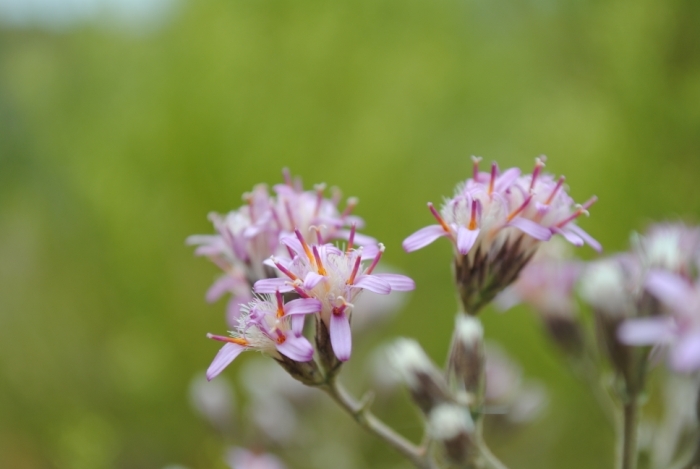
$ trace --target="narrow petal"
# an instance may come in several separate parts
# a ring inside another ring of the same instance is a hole
[[[387,282],[390,286],[392,291],[410,291],[414,290],[416,286],[414,281],[409,277],[399,274],[383,273],[372,274]]]
[[[332,348],[337,358],[341,361],[346,361],[350,358],[352,346],[352,339],[349,318],[343,313],[339,314],[331,314],[330,325],[330,336]]]
[[[305,320],[305,315],[292,315],[291,318],[292,331],[296,336],[300,336],[303,331]]]
[[[567,229],[562,229],[555,227],[551,228],[551,230],[554,233],[560,234],[562,236],[569,242],[575,246],[579,247],[584,245],[584,240],[579,236],[573,232]]]
[[[551,230],[531,220],[520,217],[516,217],[507,224],[516,228],[517,228],[526,234],[540,241],[547,241],[551,238],[552,234]]]
[[[257,293],[274,293],[278,290],[283,293],[288,292],[293,290],[292,286],[289,284],[288,279],[276,278],[272,278],[270,279],[262,279],[257,281],[254,285],[254,291]]]
[[[646,289],[661,301],[682,312],[688,305],[692,304],[692,300],[693,292],[691,286],[679,276],[665,271],[653,270],[648,274],[645,284]]]
[[[232,343],[226,343],[219,351],[211,364],[207,370],[206,375],[207,379],[211,380],[223,371],[240,353],[244,351],[246,347]]]
[[[304,284],[303,285],[305,289],[313,289],[319,283],[324,280],[325,277],[321,275],[314,272],[309,272],[306,276],[304,280]]]
[[[497,192],[502,192],[508,188],[517,180],[521,173],[520,168],[510,168],[498,177],[495,183],[494,188]]]
[[[194,245],[215,244],[221,242],[221,237],[218,235],[190,235],[186,240],[186,245]]]
[[[300,315],[318,312],[320,312],[322,307],[321,303],[319,300],[312,298],[303,298],[290,301],[284,305],[284,309],[285,315]]]
[[[602,252],[602,245],[579,226],[572,223],[568,225],[567,224],[567,228],[579,236],[591,247],[598,252]]]
[[[288,334],[284,342],[276,345],[277,350],[283,355],[293,360],[301,362],[306,362],[312,359],[314,351],[313,347],[309,341],[303,336],[296,336],[292,334]]]
[[[194,254],[197,256],[209,257],[210,256],[217,256],[227,251],[223,245],[201,245],[195,249]]]
[[[359,275],[352,286],[354,287],[361,288],[380,294],[387,294],[391,292],[391,287],[389,282],[375,275]]]
[[[226,318],[227,324],[231,329],[235,329],[238,325],[238,321],[240,317],[240,307],[245,304],[252,299],[252,297],[244,296],[237,296],[230,299],[227,305],[226,314]]]
[[[440,225],[430,225],[419,230],[408,237],[403,241],[402,246],[406,252],[412,252],[422,248],[434,242],[435,240],[448,234]]]
[[[229,276],[225,275],[216,280],[212,286],[207,290],[205,297],[207,302],[212,303],[216,301],[221,298],[224,294],[233,290],[236,284],[236,280]]]
[[[470,230],[463,226],[459,226],[457,230],[457,247],[460,254],[465,255],[470,251],[474,244],[480,232],[480,229]]]
[[[377,257],[380,251],[378,245],[374,244],[369,244],[363,246],[361,257],[362,260],[372,260]]]
[[[643,318],[628,320],[622,323],[617,331],[618,339],[623,343],[629,345],[646,345],[665,344],[672,340],[674,333],[674,323],[672,319],[664,317],[652,317],[650,318]]]
[[[691,372],[700,369],[700,333],[696,332],[696,333],[687,335],[672,348],[670,356],[671,365],[676,370],[680,372]]]
[[[303,247],[300,241],[293,235],[284,235],[280,237],[280,242],[294,251],[298,255],[303,257],[305,254]]]

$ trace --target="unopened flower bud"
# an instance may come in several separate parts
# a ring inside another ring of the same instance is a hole
[[[390,355],[393,365],[409,388],[413,400],[427,416],[438,405],[449,400],[446,382],[443,376],[416,341],[404,338],[398,340],[393,347]]]
[[[429,431],[431,436],[435,441],[440,451],[450,462],[461,465],[476,456],[476,447],[474,439],[474,424],[468,410],[458,405],[452,404],[441,404],[431,411],[429,417]]]
[[[484,364],[483,329],[480,321],[473,317],[459,313],[456,317],[454,331],[448,359],[448,380],[450,387],[458,393],[470,395],[479,394],[483,388]]]

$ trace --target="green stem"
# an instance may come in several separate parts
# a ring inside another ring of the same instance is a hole
[[[637,396],[632,396],[623,403],[622,441],[620,453],[620,469],[636,469],[638,457],[637,442],[639,415],[639,400]]]
[[[364,429],[379,437],[408,459],[416,467],[422,469],[434,469],[434,465],[429,458],[425,447],[418,447],[397,433],[373,414],[369,409],[370,399],[359,402],[346,391],[334,376],[319,388],[324,391]]]

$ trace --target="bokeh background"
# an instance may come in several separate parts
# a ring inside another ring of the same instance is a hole
[[[218,272],[183,243],[188,234],[212,232],[205,214],[239,207],[241,194],[259,182],[277,183],[285,165],[308,183],[326,182],[361,198],[357,213],[365,218],[368,232],[388,245],[385,260],[415,278],[418,287],[399,316],[358,347],[363,351],[391,336],[415,336],[439,364],[446,354],[456,305],[450,279],[448,242],[408,255],[399,246],[404,237],[431,221],[425,201],[438,201],[470,173],[470,154],[529,169],[538,154],[548,155],[548,171],[566,175],[573,196],[581,202],[596,193],[600,199],[582,225],[611,251],[626,248],[630,232],[662,219],[697,221],[700,205],[700,4],[695,0],[356,0],[352,1],[206,0],[79,1],[0,0],[0,468],[159,469],[175,463],[192,469],[224,467],[221,458],[226,441],[193,411],[188,394],[191,378],[205,369],[219,346],[204,338],[206,332],[224,332],[223,303],[207,306],[202,296]],[[571,469],[611,466],[613,433],[588,391],[569,372],[566,361],[543,338],[539,325],[525,307],[503,314],[485,311],[486,332],[514,356],[528,375],[547,385],[550,403],[544,416],[520,432],[490,434],[493,450],[514,468]],[[358,432],[365,449],[357,467],[402,467],[396,454]],[[414,439],[420,428],[416,415],[378,410]],[[285,461],[292,467],[337,467],[303,458]],[[237,374],[247,355],[227,370],[223,378],[240,387]],[[309,452],[325,450],[331,443],[319,438]],[[352,425],[340,414],[331,414],[335,426]],[[594,252],[584,247],[579,255],[590,259]]]

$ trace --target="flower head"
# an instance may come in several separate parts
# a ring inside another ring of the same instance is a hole
[[[473,177],[457,186],[454,197],[446,200],[439,212],[430,202],[428,208],[439,223],[421,229],[404,240],[403,247],[409,252],[419,249],[442,237],[448,237],[455,249],[455,277],[465,311],[474,314],[504,288],[514,281],[531,258],[542,241],[548,241],[555,233],[578,247],[586,243],[600,251],[600,244],[575,224],[577,220],[596,200],[595,196],[582,205],[576,205],[566,191],[563,177],[556,179],[551,175],[543,172],[544,160],[538,157],[532,174],[522,176],[518,168],[511,168],[501,173],[494,162],[489,173],[479,172],[479,158],[474,158]]]
[[[308,243],[299,230],[295,230],[295,236],[282,237],[282,241],[293,255],[292,259],[272,257],[268,263],[277,268],[284,277],[259,280],[254,286],[256,293],[269,293],[274,291],[289,292],[294,291],[302,298],[313,298],[320,302],[319,318],[329,330],[331,344],[336,357],[342,361],[348,360],[351,354],[351,343],[350,318],[354,308],[353,301],[364,289],[379,294],[388,294],[392,291],[409,291],[415,288],[414,282],[404,275],[373,272],[384,252],[384,246],[353,249],[352,241],[356,235],[354,225],[349,234],[349,243],[344,251],[331,244]]]
[[[262,295],[242,307],[237,326],[230,337],[208,334],[208,337],[225,343],[207,370],[207,379],[212,380],[242,352],[246,350],[255,350],[263,352],[280,359],[284,356],[293,361],[300,362],[306,362],[312,359],[314,350],[312,345],[302,334],[305,315],[319,311],[321,306],[317,300],[309,298],[296,299],[285,303],[280,292],[278,290],[275,295]]]

